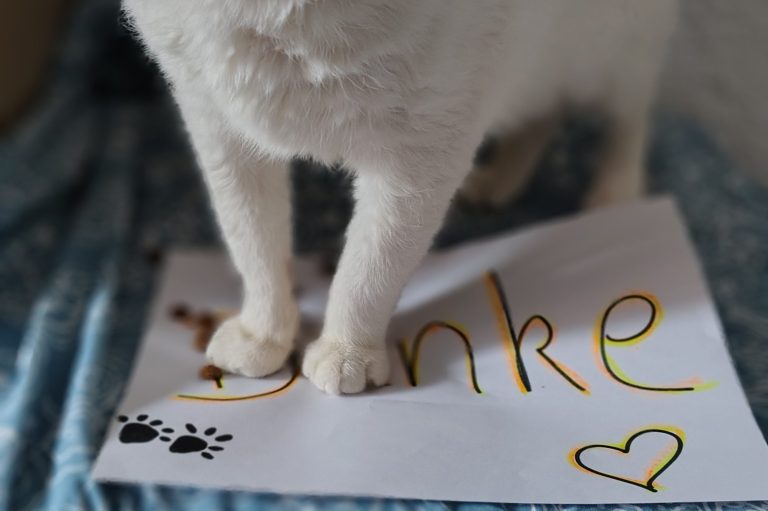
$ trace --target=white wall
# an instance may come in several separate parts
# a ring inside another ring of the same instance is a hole
[[[683,0],[679,31],[674,40],[661,87],[661,101],[666,108],[684,112],[701,121],[722,146],[745,170],[768,184],[768,0]]]

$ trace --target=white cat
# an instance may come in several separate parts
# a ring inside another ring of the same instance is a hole
[[[475,151],[486,134],[511,134],[532,121],[544,135],[541,121],[564,101],[598,107],[610,118],[611,130],[588,202],[597,205],[633,196],[642,191],[649,112],[659,68],[676,12],[674,0],[124,0],[124,7],[137,31],[169,80],[189,132],[234,264],[242,276],[245,294],[240,315],[221,325],[206,351],[210,361],[228,371],[259,377],[279,370],[293,347],[298,321],[289,268],[292,251],[288,163],[296,154],[328,163],[341,162],[355,173],[356,208],[332,286],[322,334],[305,352],[302,372],[319,388],[331,393],[355,393],[388,380],[389,368],[384,342],[389,319],[407,279],[425,254],[451,200],[469,172]],[[541,145],[530,138],[517,165],[502,176],[494,172],[468,182],[468,194],[502,201],[512,196],[523,183]]]

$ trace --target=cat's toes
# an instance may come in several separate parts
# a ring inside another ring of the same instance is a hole
[[[642,197],[645,191],[644,182],[633,177],[640,175],[644,175],[646,171],[639,171],[635,170],[625,171],[616,170],[613,174],[608,174],[608,177],[596,181],[588,192],[583,202],[584,209],[596,209],[626,202]],[[626,175],[631,178],[622,178]]]
[[[207,347],[206,356],[211,363],[228,372],[244,375],[250,377],[262,377],[278,371],[284,364],[293,348],[293,338],[281,339],[261,338],[248,331],[241,323],[239,317],[234,317],[225,321],[216,331]]]
[[[389,376],[389,363],[387,353],[383,346],[379,348],[368,348],[352,346],[322,339],[319,339],[311,344],[305,352],[302,370],[305,376],[316,386],[327,393],[336,394],[347,394],[358,393],[364,390],[368,382],[378,386],[386,384]]]

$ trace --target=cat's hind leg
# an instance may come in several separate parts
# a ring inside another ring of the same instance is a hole
[[[649,113],[647,109],[623,111],[619,110],[609,113],[600,155],[593,173],[593,182],[583,204],[587,208],[596,208],[630,200],[642,196],[646,188],[646,156],[649,127]]]
[[[605,132],[593,176],[592,184],[584,202],[586,208],[595,208],[637,198],[646,192],[647,158],[653,109],[665,41],[662,36],[647,41],[639,40],[636,45],[634,59],[630,62],[620,61],[606,76],[611,78],[605,84],[594,105],[605,120]]]
[[[467,177],[460,191],[460,198],[471,204],[498,207],[517,198],[525,189],[531,179],[543,153],[562,124],[562,117],[558,111],[521,125],[517,128],[491,138],[487,156],[479,152],[472,171]]]

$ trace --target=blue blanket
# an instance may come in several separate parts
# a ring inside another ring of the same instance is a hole
[[[60,47],[44,98],[19,128],[0,142],[0,509],[200,509],[443,509],[488,509],[502,507],[433,502],[298,497],[94,483],[88,473],[130,372],[158,272],[157,260],[166,248],[220,244],[207,201],[176,112],[156,71],[148,64],[120,24],[116,0],[83,0]],[[724,323],[734,360],[764,434],[768,432],[768,228],[768,191],[742,177],[701,131],[685,120],[660,117],[651,157],[653,190],[673,193],[681,204]],[[542,165],[538,178],[520,201],[500,211],[483,211],[455,205],[437,241],[437,248],[576,210],[597,135],[587,124],[566,129]],[[299,251],[334,251],[350,211],[347,180],[339,173],[321,172],[308,162],[296,162],[296,243]],[[750,504],[753,509],[768,509],[768,502]],[[706,509],[706,503],[681,507]]]

